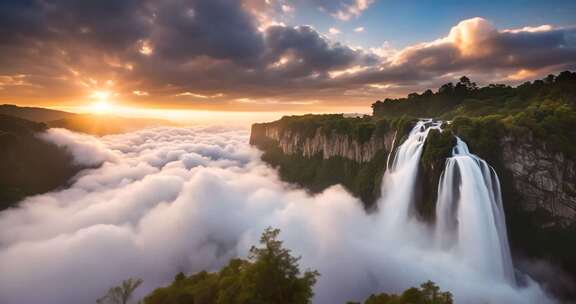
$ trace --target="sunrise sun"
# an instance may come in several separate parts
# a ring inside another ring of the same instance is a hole
[[[94,91],[89,97],[94,101],[89,107],[91,112],[98,114],[104,114],[109,113],[113,110],[113,106],[109,98],[114,94],[109,91]]]

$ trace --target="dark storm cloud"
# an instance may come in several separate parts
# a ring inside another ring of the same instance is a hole
[[[24,36],[37,35],[41,28],[43,16],[41,6],[37,1],[31,0],[8,0],[0,2],[0,44],[10,43]]]
[[[156,9],[158,13],[155,22],[156,26],[151,37],[154,45],[158,52],[169,60],[186,60],[202,55],[218,59],[229,59],[237,63],[254,63],[263,54],[263,37],[258,31],[251,15],[242,9],[241,1],[219,0],[207,0],[187,1],[171,0],[158,3]]]
[[[33,0],[8,0],[0,2],[0,32],[2,36],[1,40],[2,44],[16,43],[18,39],[37,40],[43,42],[54,40],[68,40],[78,43],[94,42],[103,48],[114,48],[122,46],[126,46],[147,34],[149,24],[145,17],[143,1],[133,0],[118,1],[114,0],[89,0],[85,1],[63,0],[49,0],[45,1]]]
[[[72,0],[52,0],[45,3],[45,11],[48,19],[47,24],[57,36],[71,38],[73,42],[88,43],[94,43],[94,46],[109,49],[130,47],[134,43],[148,34],[150,26],[148,12],[142,0],[87,0],[82,1]]]
[[[268,49],[275,58],[288,54],[294,55],[301,65],[312,71],[324,72],[333,69],[337,69],[344,68],[353,64],[373,64],[378,62],[375,57],[366,56],[361,52],[350,48],[339,43],[331,44],[317,32],[312,28],[308,26],[300,26],[295,28],[282,26],[272,26],[267,29],[266,34],[266,40]]]
[[[506,56],[510,60],[502,62],[504,66],[507,62],[510,66],[523,67],[539,68],[557,64],[574,63],[576,56],[576,43],[570,42],[567,37],[576,33],[576,28],[570,28],[566,29],[553,29],[545,31],[535,32],[519,32],[515,33],[507,32],[501,33],[490,42],[495,50],[495,57],[502,56]]]
[[[150,41],[157,53],[165,59],[185,62],[203,56],[221,60],[228,60],[239,65],[245,65],[262,71],[285,55],[290,55],[299,63],[301,76],[314,72],[324,72],[332,69],[345,67],[353,63],[358,63],[363,60],[367,63],[368,58],[361,52],[340,44],[330,42],[309,26],[294,27],[275,25],[260,31],[254,21],[254,16],[245,11],[240,1],[219,0],[215,1],[167,1],[158,6],[158,14],[155,20],[155,27],[151,34]]]

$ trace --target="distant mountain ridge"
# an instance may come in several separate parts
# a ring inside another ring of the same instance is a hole
[[[79,114],[56,110],[37,107],[21,107],[16,105],[8,104],[4,104],[0,106],[0,114],[8,115],[36,122],[46,122],[58,120],[73,117]]]
[[[129,118],[112,115],[90,114],[81,114],[36,107],[22,107],[14,105],[5,104],[0,106],[0,114],[8,115],[32,121],[45,123],[49,127],[65,128],[76,132],[80,132],[99,136],[129,132],[144,128],[163,126],[172,126],[176,124],[167,120],[147,118]]]
[[[144,128],[169,125],[175,125],[165,120],[141,118],[125,118],[116,116],[102,115],[80,114],[35,107],[21,107],[14,105],[0,105],[0,210],[11,207],[27,196],[44,193],[65,186],[73,176],[84,168],[73,164],[71,155],[64,149],[41,139],[38,135],[51,127],[65,128],[73,131],[97,135],[104,135],[122,133]]]

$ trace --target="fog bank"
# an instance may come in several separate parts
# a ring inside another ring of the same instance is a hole
[[[526,279],[522,288],[514,288],[505,283],[491,280],[453,252],[438,250],[430,241],[431,229],[417,222],[410,222],[400,234],[388,234],[380,214],[366,215],[360,202],[338,185],[314,196],[280,181],[276,172],[259,160],[260,153],[248,145],[248,131],[221,127],[195,127],[191,128],[160,128],[104,137],[99,139],[58,129],[49,130],[44,138],[68,149],[79,164],[92,165],[103,164],[98,168],[81,171],[69,188],[28,198],[17,207],[0,213],[0,303],[92,303],[110,287],[129,277],[140,277],[145,281],[138,291],[139,296],[170,282],[176,273],[218,269],[234,256],[245,257],[251,245],[256,244],[261,233],[268,226],[281,228],[280,237],[296,255],[302,255],[302,268],[315,268],[322,274],[315,288],[315,303],[344,303],[350,300],[362,300],[374,292],[397,292],[431,279],[455,295],[456,303],[546,303],[551,302],[536,284]]]

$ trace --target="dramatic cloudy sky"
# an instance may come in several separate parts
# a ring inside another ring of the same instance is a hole
[[[562,70],[576,68],[576,1],[527,1],[529,0],[497,1],[334,0],[58,0],[2,0],[0,4],[0,102],[52,106],[83,106],[103,96],[117,104],[126,106],[244,111],[335,111],[366,107],[375,100],[436,86],[465,74],[482,84],[493,82],[517,83]]]

